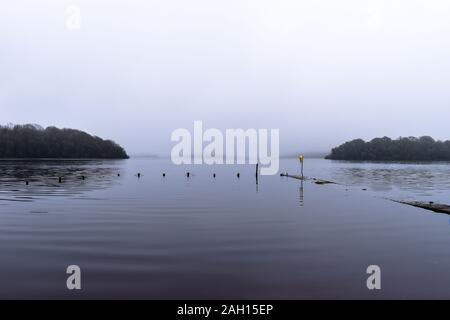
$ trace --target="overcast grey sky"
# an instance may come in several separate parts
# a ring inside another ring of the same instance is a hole
[[[173,145],[169,136],[174,129],[184,127],[192,130],[193,120],[203,120],[205,128],[280,128],[281,154],[305,151],[325,150],[344,141],[359,137],[429,135],[442,139],[450,139],[450,0],[436,0],[339,0],[306,1],[298,0],[119,0],[16,0],[0,2],[0,123],[29,123],[77,128],[105,138],[111,138],[125,147],[129,153],[153,153],[168,156]],[[71,5],[79,6],[81,13],[81,30],[71,30],[66,27],[66,8]]]

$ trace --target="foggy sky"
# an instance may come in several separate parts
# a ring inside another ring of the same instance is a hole
[[[298,0],[125,0],[121,1],[105,0],[15,0],[0,2],[0,123],[34,123],[81,129],[104,138],[110,138],[125,147],[130,154],[150,153],[168,156],[174,143],[170,141],[170,133],[177,128],[193,129],[193,120],[202,120],[205,128],[280,128],[281,154],[309,151],[324,151],[347,140],[360,137],[366,139],[387,135],[391,137],[430,135],[439,139],[450,139],[450,0],[389,0],[385,1],[345,0],[302,1]],[[66,7],[77,4],[81,11],[81,30],[71,30],[66,27]]]

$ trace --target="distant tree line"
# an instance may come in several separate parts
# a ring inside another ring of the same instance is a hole
[[[114,142],[109,140],[104,140],[98,137],[92,136],[82,131],[71,129],[59,129],[55,127],[48,127],[45,129],[40,126],[28,124],[26,125],[16,125],[0,126],[0,158],[100,158],[124,159],[129,157],[123,148]]]
[[[325,159],[342,160],[386,161],[450,161],[450,141],[438,141],[428,136],[424,136],[419,138],[413,137],[400,138],[393,140],[387,137],[380,138],[376,138],[367,143],[361,139],[352,140],[332,149],[331,153]]]

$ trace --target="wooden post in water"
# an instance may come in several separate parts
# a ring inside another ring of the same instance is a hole
[[[255,172],[256,180],[256,184],[258,184],[258,169],[259,163],[257,163],[256,166],[256,174]]]
[[[303,180],[304,178],[304,156],[302,155],[300,155],[299,158],[301,165],[301,176]]]

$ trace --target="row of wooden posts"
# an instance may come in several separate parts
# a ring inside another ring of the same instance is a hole
[[[255,174],[257,184],[258,183],[258,179],[259,173],[258,168],[259,170],[259,164],[256,164],[256,170]],[[301,174],[303,178],[303,161],[304,159],[302,154],[299,159],[300,159],[301,167]],[[135,175],[139,178],[141,178],[142,174],[139,172]],[[58,180],[59,183],[62,183],[62,177],[59,177]],[[187,172],[186,175],[189,179],[190,175],[190,172]],[[85,180],[85,176],[83,174],[80,179]],[[162,177],[166,177],[166,173],[162,173]],[[29,185],[29,180],[25,181],[26,185]],[[237,178],[240,178],[240,174],[238,171],[237,176]],[[213,173],[213,178],[216,178],[216,173]],[[119,173],[116,175],[120,177],[120,173]]]
[[[58,177],[58,182],[60,183],[64,182],[63,181],[62,177]],[[141,173],[137,173],[136,176],[139,178],[141,178],[142,174]],[[186,176],[189,178],[191,174],[192,173],[188,172],[187,171]],[[80,176],[81,180],[85,180],[85,176]],[[27,179],[25,182],[26,185],[29,185],[29,181]],[[238,171],[237,176],[237,178],[240,178],[240,174]],[[216,173],[213,173],[213,178],[216,178]],[[166,173],[163,173],[162,176],[165,177],[166,177]],[[258,179],[258,173],[256,173],[256,179]],[[116,175],[120,177],[120,173]]]

